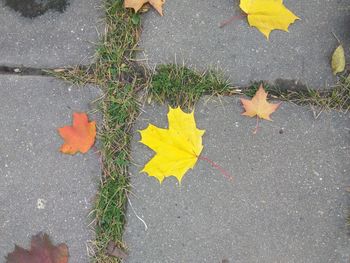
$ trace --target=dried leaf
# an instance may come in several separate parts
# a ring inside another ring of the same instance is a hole
[[[121,249],[117,247],[115,243],[112,241],[111,240],[108,244],[107,249],[106,251],[109,256],[112,256],[123,259],[126,259],[128,255]]]
[[[284,6],[283,0],[240,0],[240,8],[247,14],[248,18],[249,25],[255,27],[264,34],[267,39],[268,39],[271,31],[276,29],[283,30],[288,32],[289,25],[299,18]]]
[[[262,119],[270,120],[271,122],[270,114],[272,113],[279,107],[280,103],[276,104],[272,104],[267,102],[267,94],[264,89],[262,84],[260,86],[254,97],[250,100],[245,99],[241,99],[241,101],[245,110],[245,112],[241,114],[247,116],[252,117],[257,116]]]
[[[165,2],[165,0],[124,0],[124,4],[125,8],[133,8],[135,11],[136,12],[141,9],[142,6],[147,3],[151,4],[157,11],[161,16],[163,16],[163,12],[162,7]]]
[[[165,177],[174,176],[181,182],[182,178],[186,172],[194,167],[203,148],[202,141],[202,137],[205,131],[197,129],[194,117],[194,111],[188,114],[183,112],[179,107],[175,109],[169,107],[168,119],[169,125],[168,129],[159,128],[151,124],[145,129],[140,132],[142,138],[140,142],[146,145],[157,153],[145,166],[141,172],[146,172],[150,176],[156,177],[161,183]]]
[[[32,237],[31,242],[31,249],[27,250],[17,246],[15,246],[15,250],[7,256],[6,263],[67,263],[69,255],[68,251],[68,247],[64,244],[59,244],[58,246],[54,246],[51,242],[47,234],[40,233]]]
[[[345,59],[345,54],[344,49],[342,45],[339,45],[335,50],[332,56],[331,64],[333,73],[335,75],[344,71],[346,62]]]
[[[95,141],[96,133],[96,121],[88,122],[88,117],[86,113],[73,113],[73,126],[65,126],[58,129],[59,134],[64,140],[64,144],[61,146],[60,151],[67,154],[74,154],[78,152],[85,153],[91,148]]]

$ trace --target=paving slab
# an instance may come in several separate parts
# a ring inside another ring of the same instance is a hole
[[[54,67],[73,66],[79,64],[86,65],[92,63],[95,52],[95,46],[98,41],[98,32],[101,33],[103,25],[102,21],[103,15],[102,1],[98,0],[48,0],[44,1],[30,0],[4,0],[0,2],[0,65],[11,66],[22,65],[28,67]],[[43,8],[51,2],[64,4],[54,8]],[[31,18],[25,15],[35,15],[34,10],[43,10],[43,14],[35,16]],[[27,5],[29,8],[22,8]]]
[[[130,167],[132,189],[131,202],[127,211],[127,223],[124,235],[124,240],[129,248],[128,263],[160,263],[169,262],[184,263],[223,262],[238,263],[257,262],[262,263],[281,262],[294,262],[323,263],[327,262],[348,263],[350,259],[350,239],[346,226],[346,218],[350,203],[349,194],[345,189],[350,184],[349,169],[350,115],[334,112],[324,112],[316,120],[311,109],[283,102],[280,107],[272,116],[273,122],[262,121],[257,135],[252,133],[256,120],[240,115],[242,108],[237,97],[225,97],[223,98],[203,98],[196,107],[195,116],[198,128],[206,130],[203,140],[204,147],[202,155],[215,161],[229,172],[235,179],[231,182],[205,162],[199,160],[194,168],[185,175],[180,187],[175,177],[166,178],[162,185],[155,179],[139,172],[143,166],[154,154],[149,148],[138,142],[140,135],[136,132],[132,144],[132,158],[135,164]],[[167,127],[167,106],[150,105],[145,106],[136,124],[135,130],[146,128],[149,123],[162,127]],[[136,214],[146,222],[148,228],[137,218]]]
[[[94,231],[88,226],[90,222],[88,215],[92,208],[93,197],[96,193],[101,171],[99,158],[93,150],[84,155],[78,154],[73,156],[60,153],[59,149],[63,141],[57,133],[57,128],[71,124],[73,111],[89,111],[91,101],[97,98],[100,94],[99,89],[92,87],[73,87],[53,78],[30,76],[26,77],[14,76],[0,76],[0,121],[2,125],[0,131],[1,142],[0,155],[0,262],[5,262],[4,256],[14,250],[14,243],[25,248],[29,248],[31,236],[41,231],[48,233],[55,244],[63,242],[68,245],[70,254],[70,262],[81,263],[88,262],[87,241],[94,239]],[[91,118],[97,117],[91,114]]]
[[[328,87],[334,83],[335,79],[332,75],[330,67],[330,56],[338,44],[332,33],[336,34],[344,44],[348,56],[350,49],[350,33],[349,29],[350,19],[349,0],[330,1],[326,0],[309,1],[305,0],[296,1],[284,0],[285,5],[302,19],[289,27],[290,34],[282,31],[272,31],[269,42],[257,29],[248,26],[247,18],[237,20],[223,28],[219,28],[220,23],[235,15],[242,15],[238,6],[240,2],[231,0],[217,1],[206,0],[198,1],[191,1],[171,0],[164,3],[164,16],[162,17],[152,10],[143,16],[143,29],[140,46],[145,50],[137,55],[141,59],[148,58],[148,64],[152,69],[156,64],[167,63],[184,63],[199,69],[218,68],[236,85],[246,85],[255,80],[265,80],[273,82],[277,79],[283,79],[294,80],[311,88],[321,88]]]

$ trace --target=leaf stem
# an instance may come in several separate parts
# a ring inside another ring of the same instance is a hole
[[[219,27],[221,28],[231,23],[235,20],[242,19],[246,17],[248,15],[246,14],[243,14],[239,15],[235,15],[226,20],[221,23]]]
[[[253,131],[253,134],[256,134],[258,132],[259,124],[259,119],[258,114],[256,120],[257,120],[256,125]]]
[[[198,159],[201,160],[205,161],[210,164],[213,168],[217,169],[221,174],[229,180],[232,181],[234,179],[232,175],[231,175],[222,167],[210,159],[206,157],[202,156],[198,156]]]
[[[338,42],[339,46],[340,45],[342,44],[339,38],[338,38],[334,32],[331,32],[335,38]]]

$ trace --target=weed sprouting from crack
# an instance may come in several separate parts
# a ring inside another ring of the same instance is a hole
[[[192,108],[197,101],[204,95],[234,95],[235,89],[230,86],[228,81],[218,72],[212,71],[199,72],[191,69],[185,66],[173,64],[168,65],[162,65],[157,68],[155,73],[152,77],[151,83],[149,89],[148,97],[162,103],[166,101],[173,107],[180,106],[183,108]]]

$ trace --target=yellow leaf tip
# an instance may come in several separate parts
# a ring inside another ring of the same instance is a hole
[[[161,185],[163,181],[162,179],[162,182],[159,178],[158,181],[160,186]]]

